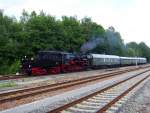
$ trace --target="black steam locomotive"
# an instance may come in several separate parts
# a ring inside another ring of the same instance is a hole
[[[134,57],[122,57],[114,55],[110,55],[94,54],[88,53],[90,54],[76,54],[64,52],[54,51],[40,51],[34,59],[32,57],[31,59],[26,57],[25,56],[22,60],[22,72],[27,74],[30,75],[38,75],[55,74],[67,72],[71,72],[85,70],[89,68],[95,68],[120,66],[131,65],[143,64],[147,63],[146,58]]]
[[[31,74],[36,75],[54,74],[60,73],[63,72],[71,72],[75,71],[84,70],[89,64],[87,59],[82,57],[81,56],[70,53],[65,52],[51,51],[40,51],[37,56],[34,59],[30,59],[26,57],[22,59],[22,72],[31,75]]]

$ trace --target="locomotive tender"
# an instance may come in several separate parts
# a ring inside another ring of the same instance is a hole
[[[54,74],[67,72],[71,72],[85,70],[89,68],[93,68],[112,67],[117,67],[121,66],[134,65],[143,64],[147,63],[147,62],[146,58],[136,57],[122,57],[114,55],[93,54],[92,53],[86,54],[76,54],[76,55],[71,53],[55,51],[40,51],[34,59],[30,59],[26,57],[22,59],[22,72],[27,74],[30,75],[39,75]]]

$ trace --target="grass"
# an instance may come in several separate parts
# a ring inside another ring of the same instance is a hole
[[[0,89],[3,88],[7,88],[16,86],[16,83],[14,82],[4,82],[0,83]]]

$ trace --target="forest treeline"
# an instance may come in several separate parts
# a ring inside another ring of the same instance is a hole
[[[131,56],[146,57],[150,62],[150,48],[143,42],[137,44],[136,42],[132,42],[125,44],[119,32],[116,31],[114,27],[110,27],[107,29],[105,29],[100,25],[95,22],[93,22],[91,18],[85,17],[80,20],[75,16],[68,17],[63,15],[61,19],[57,19],[53,16],[45,14],[42,10],[38,15],[35,11],[28,13],[24,9],[22,15],[18,21],[15,17],[11,17],[4,14],[3,10],[0,10],[0,74],[4,74],[13,73],[18,71],[20,63],[21,58],[26,55],[27,56],[33,56],[40,50],[55,50],[71,52],[89,52],[105,54],[110,54],[124,56]]]

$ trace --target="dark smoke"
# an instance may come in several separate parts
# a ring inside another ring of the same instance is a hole
[[[116,48],[125,49],[125,46],[121,37],[120,33],[115,31],[116,30],[112,27],[109,27],[106,31],[106,35],[109,46],[112,51],[116,51]]]
[[[80,49],[81,51],[81,52],[85,53],[93,49],[99,45],[100,43],[104,43],[104,41],[103,37],[94,37],[90,38],[90,40],[83,44]]]

